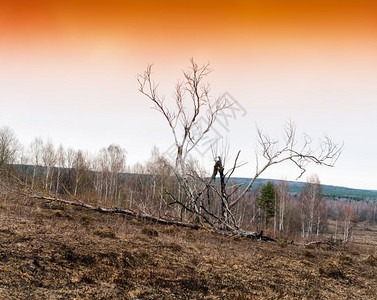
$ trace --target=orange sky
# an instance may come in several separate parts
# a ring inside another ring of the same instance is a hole
[[[136,43],[151,47],[164,45],[164,49],[179,43],[186,45],[195,44],[199,47],[208,47],[222,38],[227,42],[242,42],[238,47],[270,36],[295,39],[313,39],[320,38],[320,42],[362,41],[369,43],[375,43],[377,39],[377,3],[373,1],[317,1],[256,1],[175,1],[71,0],[0,0],[0,32],[2,45],[13,51],[18,48],[34,46],[38,49],[38,44],[56,51],[79,47],[91,46],[96,40],[100,43],[105,39],[116,39],[119,44]]]

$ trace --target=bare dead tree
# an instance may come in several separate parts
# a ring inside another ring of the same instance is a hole
[[[190,152],[201,142],[216,120],[218,113],[229,106],[224,98],[213,99],[210,95],[210,85],[204,81],[211,71],[208,63],[200,66],[191,58],[189,70],[183,72],[183,80],[175,84],[175,90],[173,99],[173,103],[174,108],[169,108],[164,99],[158,92],[158,85],[152,80],[152,67],[150,64],[144,73],[138,76],[139,87],[139,91],[150,99],[154,105],[154,109],[161,113],[167,122],[171,130],[173,136],[176,149],[176,155],[174,172],[191,200],[190,207],[196,214],[200,214],[200,207],[197,202],[198,198],[196,195],[202,193],[197,191],[197,179],[193,175],[191,170],[186,170]]]
[[[183,72],[184,80],[175,84],[175,90],[173,99],[174,103],[174,109],[169,108],[166,103],[164,97],[160,96],[158,92],[158,85],[152,80],[152,67],[150,64],[144,73],[138,76],[139,87],[139,91],[150,99],[153,103],[156,110],[161,113],[167,122],[173,135],[176,148],[176,166],[182,176],[185,172],[185,163],[189,153],[195,148],[209,131],[216,120],[218,113],[229,107],[224,98],[220,98],[213,100],[210,94],[210,85],[203,80],[212,72],[208,63],[200,66],[191,58],[189,70]]]
[[[221,221],[226,228],[232,228],[239,231],[239,226],[234,215],[234,208],[252,187],[256,180],[266,169],[278,164],[285,162],[290,162],[299,168],[300,172],[298,179],[304,174],[309,163],[332,167],[338,159],[342,149],[342,145],[335,144],[328,138],[322,139],[315,149],[312,139],[305,135],[301,144],[296,137],[296,130],[293,124],[290,122],[286,124],[284,131],[284,137],[282,145],[280,147],[278,140],[270,138],[259,129],[258,130],[259,153],[257,155],[256,172],[246,187],[242,190],[241,184],[231,185],[228,184],[235,169],[243,165],[238,162],[240,153],[239,151],[230,169],[224,173],[225,166],[222,162],[221,157],[216,158],[214,168],[210,183],[203,181],[210,190],[221,199],[222,209],[220,215],[217,215],[217,219]],[[215,178],[219,173],[220,181],[220,187],[210,184]],[[208,215],[210,211],[204,210]],[[264,163],[260,166],[262,159]],[[241,191],[237,194],[235,191]]]
[[[145,72],[138,76],[139,91],[147,97],[154,105],[154,109],[161,113],[168,124],[174,138],[176,154],[175,167],[172,166],[172,171],[175,175],[179,185],[189,202],[184,202],[172,192],[165,190],[174,204],[178,204],[195,216],[195,221],[203,220],[216,229],[228,229],[247,234],[239,228],[239,223],[234,214],[235,208],[252,187],[258,177],[267,169],[275,165],[285,162],[292,162],[300,171],[299,178],[303,175],[309,163],[333,167],[340,154],[343,146],[335,144],[328,137],[321,140],[317,148],[313,148],[313,140],[305,135],[302,145],[297,142],[295,126],[290,122],[285,125],[283,143],[266,135],[258,128],[259,153],[257,155],[255,174],[245,188],[241,188],[243,184],[232,184],[231,177],[237,168],[244,164],[238,163],[240,151],[227,171],[226,168],[226,155],[214,155],[214,167],[211,177],[202,177],[195,168],[189,166],[188,161],[190,152],[197,147],[199,147],[199,143],[210,130],[216,120],[218,113],[228,108],[225,99],[211,100],[209,85],[204,83],[204,79],[208,76],[211,71],[208,64],[200,66],[191,58],[189,71],[183,71],[184,81],[176,83],[173,101],[173,109],[168,107],[164,99],[158,92],[158,85],[152,80],[152,67],[148,66]],[[215,181],[219,175],[219,184]]]

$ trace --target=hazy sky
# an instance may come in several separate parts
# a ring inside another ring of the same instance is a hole
[[[359,188],[377,189],[377,141],[375,137],[377,102],[377,7],[374,1],[259,1],[135,1],[113,0],[0,0],[0,126],[6,125],[14,129],[21,143],[27,145],[36,137],[51,138],[55,144],[94,151],[115,142],[127,150],[128,164],[147,161],[154,144],[164,152],[173,142],[169,129],[160,115],[151,108],[151,103],[138,92],[137,77],[149,63],[154,63],[154,76],[167,100],[171,98],[173,85],[181,75],[181,70],[187,67],[191,56],[199,63],[209,62],[214,70],[208,79],[212,85],[212,95],[216,97],[227,91],[245,109],[246,115],[232,120],[222,135],[229,140],[232,154],[242,149],[242,160],[250,162],[236,174],[249,177],[253,175],[256,123],[273,136],[279,136],[285,121],[291,120],[297,125],[298,133],[308,133],[315,139],[326,134],[337,142],[345,142],[344,151],[335,168],[309,168],[308,175],[316,171],[323,183]],[[285,165],[271,169],[264,177],[293,180],[299,173]],[[205,156],[202,163],[210,164],[210,156]]]

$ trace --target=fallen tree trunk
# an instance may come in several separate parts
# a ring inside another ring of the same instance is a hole
[[[159,224],[168,225],[175,225],[181,227],[185,227],[195,229],[199,229],[198,225],[191,224],[178,221],[171,220],[167,220],[155,217],[145,214],[140,214],[135,212],[131,210],[121,209],[117,208],[109,209],[101,207],[98,207],[84,203],[80,201],[74,201],[62,199],[51,197],[47,197],[35,194],[29,196],[30,197],[43,200],[56,202],[74,206],[82,207],[88,209],[102,213],[111,214],[119,214],[126,215],[137,218],[137,219],[141,219],[154,222]]]
[[[175,225],[180,227],[184,227],[199,230],[199,226],[195,224],[186,223],[178,221],[171,220],[167,220],[151,216],[150,215],[137,213],[131,210],[121,209],[117,208],[107,209],[109,208],[98,207],[85,203],[81,201],[75,201],[57,198],[55,197],[45,196],[33,193],[27,193],[11,189],[7,185],[0,181],[1,185],[7,190],[13,193],[32,198],[43,200],[50,202],[56,202],[65,204],[84,208],[102,213],[111,214],[120,214],[130,216],[135,218],[149,221],[164,225]]]

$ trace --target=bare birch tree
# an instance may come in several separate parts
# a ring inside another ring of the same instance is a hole
[[[85,173],[87,169],[87,165],[84,153],[80,150],[78,150],[75,154],[74,159],[72,163],[72,171],[74,178],[74,190],[73,194],[75,198],[77,196],[79,184]]]
[[[13,130],[8,127],[0,127],[0,170],[6,166],[7,165],[13,163],[16,158],[16,154],[18,146],[18,142],[15,134]]]
[[[33,142],[31,143],[30,147],[30,151],[32,156],[33,170],[32,181],[31,185],[31,189],[34,189],[35,186],[36,174],[40,166],[41,162],[41,158],[43,147],[43,140],[40,138],[35,138]]]
[[[30,157],[27,149],[22,145],[20,145],[19,148],[17,160],[18,165],[19,163],[20,173],[20,178],[24,178],[23,179],[26,185],[28,184],[28,178],[30,166],[29,165],[30,161]]]
[[[281,181],[281,182],[277,188],[277,202],[278,228],[279,232],[283,232],[284,230],[285,221],[286,215],[286,211],[290,197],[288,193],[288,189],[287,182],[285,181]]]
[[[319,178],[318,175],[311,175],[307,180],[307,182],[304,186],[300,196],[301,208],[301,217],[302,227],[307,229],[302,231],[302,236],[307,238],[314,234],[319,235],[327,221],[327,209],[326,200],[323,196]]]
[[[151,175],[152,185],[152,201],[158,204],[158,213],[159,217],[168,213],[168,210],[165,190],[168,189],[168,186],[171,180],[172,175],[174,175],[169,164],[165,158],[161,155],[159,150],[157,147],[153,147],[150,160],[147,162],[146,167],[147,172]]]
[[[64,170],[64,169],[66,166],[66,154],[63,146],[61,145],[60,145],[56,152],[57,170],[56,186],[55,191],[56,196],[58,196],[61,178],[61,175]]]
[[[120,186],[121,174],[125,171],[126,165],[125,167],[126,161],[126,151],[118,145],[110,145],[107,149],[108,156],[109,160],[110,180],[110,196],[112,200],[119,200],[120,196],[120,192],[119,188]]]
[[[42,150],[42,154],[41,156],[45,169],[45,189],[46,191],[50,190],[51,184],[49,180],[52,174],[56,161],[56,157],[54,147],[51,141],[50,140],[43,146]]]
[[[342,213],[343,217],[343,241],[347,243],[350,239],[350,235],[353,233],[352,232],[353,227],[357,224],[357,216],[351,204],[345,203],[347,204],[344,204]]]

